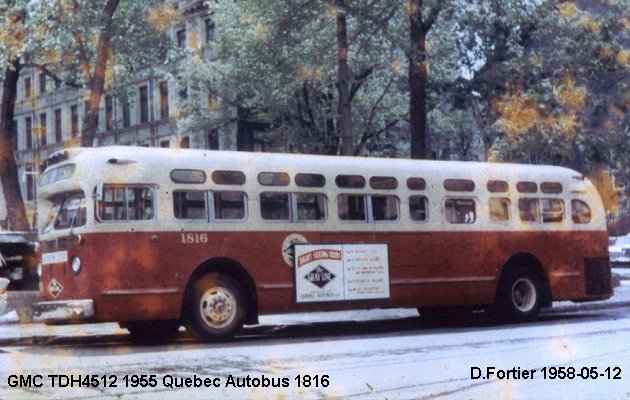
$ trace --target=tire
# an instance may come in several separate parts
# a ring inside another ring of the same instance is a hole
[[[495,304],[499,318],[508,321],[527,321],[535,319],[538,315],[541,309],[543,290],[543,285],[538,275],[527,267],[514,267],[506,270],[500,280]]]
[[[132,321],[126,322],[120,325],[130,332],[132,342],[136,344],[166,344],[174,342],[177,337],[180,325],[179,321],[172,321]]]
[[[243,292],[240,286],[230,277],[223,274],[210,273],[195,281],[187,300],[187,321],[186,328],[198,339],[202,341],[216,341],[229,339],[242,328],[245,317],[245,306]]]

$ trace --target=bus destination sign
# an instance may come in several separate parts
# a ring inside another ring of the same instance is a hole
[[[296,299],[297,303],[358,300],[389,298],[389,279],[388,250],[386,244],[295,244],[295,251],[294,264],[296,286]]]

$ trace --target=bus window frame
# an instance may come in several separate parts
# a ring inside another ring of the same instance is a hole
[[[94,206],[95,220],[100,223],[106,223],[110,224],[121,223],[146,224],[157,222],[157,216],[158,212],[157,203],[157,184],[134,183],[116,184],[100,183],[95,190],[96,194],[94,198],[95,204]],[[104,201],[104,192],[106,188],[121,188],[125,189],[124,193],[125,203],[125,207],[128,208],[127,189],[132,188],[137,188],[139,189],[144,188],[151,189],[153,194],[152,201],[153,214],[151,219],[129,219],[129,214],[127,209],[125,219],[103,219],[100,213],[99,203]]]
[[[407,196],[407,200],[409,220],[413,223],[418,224],[424,224],[428,223],[430,217],[429,206],[430,204],[428,196],[424,194],[418,194],[414,193]],[[419,198],[424,200],[425,210],[425,219],[421,220],[419,219],[415,219],[412,217],[411,204],[411,198]]]
[[[471,196],[445,196],[442,200],[442,213],[443,219],[445,226],[456,225],[460,226],[463,225],[465,226],[478,224],[479,218],[479,211],[481,208],[479,207],[480,203],[478,198]],[[454,222],[449,220],[447,216],[446,209],[446,202],[453,200],[469,200],[473,202],[474,208],[474,220],[471,222]]]
[[[259,218],[265,223],[271,223],[275,224],[279,223],[298,224],[322,224],[328,222],[328,197],[325,193],[318,191],[301,191],[297,192],[279,191],[264,191],[259,193],[258,197],[259,213],[260,211]],[[289,219],[265,219],[262,214],[262,203],[260,200],[262,194],[270,194],[268,193],[288,195],[289,197]],[[298,218],[297,197],[299,195],[314,195],[316,196],[321,195],[324,200],[324,219],[318,220],[300,219]]]
[[[209,210],[208,215],[209,223],[217,223],[221,224],[236,223],[244,223],[248,220],[249,216],[249,196],[245,190],[207,190],[207,206]],[[234,192],[243,194],[244,215],[242,219],[230,219],[224,218],[220,219],[216,218],[214,193],[224,193],[227,192]]]

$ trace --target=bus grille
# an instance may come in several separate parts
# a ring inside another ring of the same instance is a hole
[[[593,295],[608,294],[612,292],[611,272],[608,258],[585,258],[585,270],[586,292],[587,295]]]

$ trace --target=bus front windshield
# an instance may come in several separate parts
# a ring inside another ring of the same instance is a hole
[[[47,233],[53,230],[62,230],[85,225],[86,221],[86,208],[85,199],[83,193],[67,193],[55,197],[53,202],[54,204],[44,226],[42,233]]]

